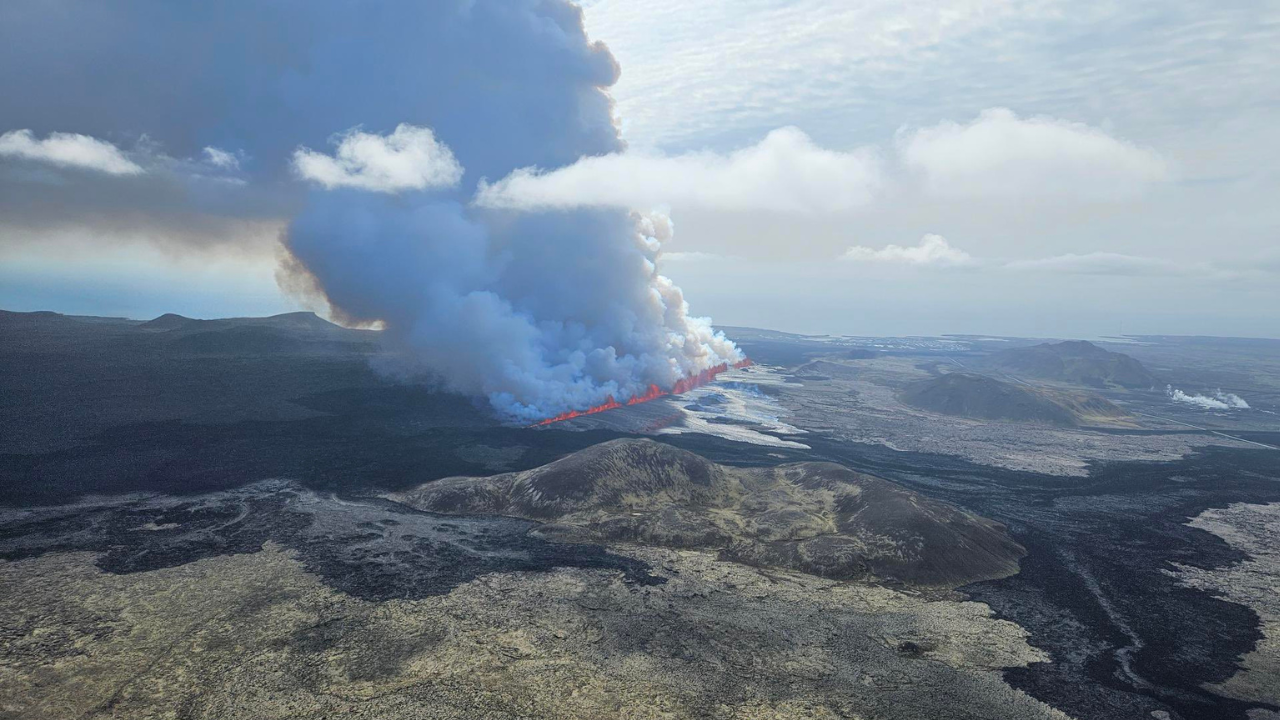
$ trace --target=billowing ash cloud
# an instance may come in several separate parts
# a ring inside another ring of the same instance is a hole
[[[469,107],[467,121],[482,129],[518,118],[563,117],[571,121],[523,128],[527,136],[518,147],[504,148],[503,143],[451,146],[455,136],[405,122],[386,135],[354,130],[340,137],[335,158],[303,148],[294,153],[295,172],[327,189],[356,189],[316,193],[288,230],[286,246],[338,314],[356,322],[381,321],[404,352],[405,370],[433,375],[452,390],[485,396],[501,415],[525,422],[641,394],[651,385],[668,388],[681,378],[742,355],[705,320],[691,318],[680,290],[656,271],[657,257],[671,230],[666,218],[640,216],[619,208],[513,212],[472,206],[465,197],[476,185],[461,182],[474,167],[505,173],[533,159],[539,167],[553,168],[621,147],[604,90],[617,78],[616,66],[603,46],[588,44],[576,9],[562,3],[528,3],[517,16],[528,32],[517,52],[496,53],[492,44],[510,20],[507,4],[477,3],[454,30],[477,43],[454,45],[455,54],[421,70],[442,73],[441,65],[465,68],[477,91],[499,88],[482,107]],[[533,70],[533,87],[516,86],[512,80]],[[446,104],[436,122],[451,117]]]
[[[1165,390],[1172,401],[1193,405],[1210,410],[1250,409],[1250,407],[1246,401],[1238,395],[1231,393],[1226,393],[1219,389],[1209,395],[1196,394],[1192,395],[1186,393],[1169,385]]]
[[[651,383],[667,389],[681,378],[741,356],[731,343],[712,331],[708,320],[691,318],[680,290],[656,271],[655,260],[671,229],[665,219],[601,211],[509,216],[479,214],[456,202],[421,199],[420,203],[368,194],[347,193],[319,198],[291,226],[288,245],[340,313],[352,321],[384,321],[389,335],[404,348],[405,372],[426,371],[456,391],[486,396],[497,411],[512,419],[530,421],[643,393]]]
[[[0,5],[0,67],[24,67],[24,73],[0,73],[0,131],[23,128],[2,146],[25,161],[99,170],[28,187],[28,194],[65,207],[74,191],[86,197],[127,194],[110,206],[129,214],[217,214],[243,218],[275,213],[288,219],[284,281],[321,292],[339,317],[383,324],[404,359],[399,371],[434,377],[449,389],[486,396],[498,412],[512,420],[533,420],[615,399],[621,400],[742,356],[704,320],[691,318],[681,292],[654,269],[670,225],[664,218],[636,216],[623,207],[483,208],[471,202],[483,178],[501,179],[522,168],[556,169],[623,151],[607,90],[618,79],[618,66],[604,45],[587,41],[580,10],[565,0],[395,0],[373,3],[338,0],[231,0],[203,3],[14,0]],[[184,164],[234,173],[243,184],[196,185],[168,168]],[[145,168],[137,178],[92,185],[95,177]],[[135,146],[128,156],[117,149],[120,141]]]

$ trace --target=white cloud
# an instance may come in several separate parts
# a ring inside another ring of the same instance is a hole
[[[1188,404],[1195,405],[1204,409],[1213,410],[1250,409],[1250,407],[1246,401],[1238,395],[1224,392],[1220,389],[1216,390],[1211,396],[1198,394],[1190,395],[1169,385],[1165,390],[1172,401]]]
[[[207,146],[203,150],[204,157],[208,163],[218,168],[226,170],[235,170],[239,168],[239,159],[233,154],[227,151],[211,146]]]
[[[1263,121],[1276,116],[1273,108],[1260,108],[1256,99],[1276,93],[1280,8],[1274,3],[1207,3],[1188,0],[1122,3],[1056,0],[941,0],[929,3],[903,3],[896,0],[754,2],[701,0],[694,9],[680,0],[584,0],[589,34],[606,42],[625,70],[613,90],[629,141],[675,149],[732,143],[746,132],[799,123],[818,138],[859,145],[906,122],[918,125],[1000,104],[1098,124],[1106,119],[1145,138],[1170,134],[1195,144],[1216,142],[1224,131],[1223,119],[1249,114]],[[1117,30],[1100,36],[1098,27]]]
[[[138,175],[144,172],[143,168],[130,160],[115,146],[111,143],[81,134],[53,132],[41,141],[28,129],[8,131],[0,136],[0,157],[13,157],[65,167],[90,170],[113,175]]]
[[[965,125],[950,121],[912,131],[899,130],[892,145],[902,171],[884,177],[879,157],[889,154],[883,147],[844,151],[823,148],[794,126],[771,131],[761,142],[729,153],[697,152],[671,156],[633,151],[581,159],[571,166],[544,172],[537,168],[521,168],[495,183],[481,185],[475,202],[486,207],[525,209],[590,206],[694,208],[725,211],[764,211],[810,215],[840,213],[862,208],[874,199],[883,204],[918,191],[935,198],[997,201],[1044,199],[1055,203],[1094,200],[1112,201],[1134,197],[1151,184],[1170,178],[1169,165],[1158,153],[1117,139],[1096,128],[1047,117],[1021,118],[1005,108],[992,108]]]
[[[1046,117],[1020,118],[1005,107],[985,110],[975,120],[963,126],[949,121],[913,131],[901,130],[896,141],[904,165],[921,176],[926,193],[947,198],[990,198],[1069,197],[1103,200],[1132,197],[1153,183],[1170,179],[1169,164],[1156,152],[1113,137],[1095,127]]]
[[[879,164],[874,153],[863,150],[843,152],[820,148],[798,128],[775,129],[757,144],[725,154],[701,152],[670,156],[634,152],[582,158],[572,165],[545,173],[536,168],[523,168],[490,185],[482,184],[475,202],[486,207],[527,209],[556,207],[603,206],[650,208],[664,206],[806,214],[844,211],[867,203],[880,182]]]
[[[293,161],[295,172],[301,177],[329,188],[352,187],[378,192],[394,193],[399,191],[451,187],[459,183],[464,171],[449,148],[437,140],[429,128],[400,124],[391,135],[381,136],[352,129],[340,137],[335,155],[329,156],[302,146],[295,151]]]
[[[916,246],[889,245],[879,250],[863,246],[851,246],[840,258],[845,261],[867,263],[889,263],[922,266],[967,266],[976,264],[976,260],[966,252],[951,245],[944,237],[934,234],[926,234]]]

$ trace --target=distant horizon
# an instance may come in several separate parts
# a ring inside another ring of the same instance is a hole
[[[846,339],[891,339],[922,338],[935,339],[958,338],[999,340],[1006,339],[1061,341],[1117,342],[1132,338],[1198,338],[1232,340],[1268,340],[1280,342],[1280,336],[1222,335],[1154,333],[1134,333],[1122,335],[1016,335],[992,333],[963,332],[882,334],[855,334],[828,332],[802,332],[750,325],[732,324],[714,324],[715,329],[724,332],[731,330],[751,330],[777,333],[808,338],[832,337]],[[86,318],[144,323],[169,315],[200,321],[261,319],[300,314],[311,315],[340,327],[376,331],[380,330],[344,325],[313,309],[297,309],[271,313],[240,315],[194,315],[170,311],[144,317],[112,314],[91,314],[47,309],[19,310],[0,306],[0,312],[24,314],[50,313],[73,318]]]

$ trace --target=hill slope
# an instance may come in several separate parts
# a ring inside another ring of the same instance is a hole
[[[1002,381],[978,374],[956,372],[908,384],[900,395],[903,402],[914,407],[936,413],[975,419],[1040,423],[1073,428],[1083,424],[1115,424],[1126,417],[1125,411],[1105,399],[1089,394],[1070,394],[1050,391]]]
[[[997,523],[925,497],[883,479],[853,471],[837,464],[808,462],[765,468],[737,468],[719,465],[689,452],[648,440],[617,440],[596,445],[534,470],[483,477],[448,478],[388,497],[416,508],[441,513],[509,515],[546,522],[538,534],[554,539],[584,542],[631,542],[678,548],[717,550],[727,559],[759,566],[780,567],[837,579],[888,580],[927,586],[951,586],[1012,575],[1025,552]]]
[[[987,358],[986,365],[1009,373],[1100,388],[1111,386],[1138,389],[1157,387],[1161,382],[1137,360],[1127,355],[1106,350],[1086,341],[1067,341],[1058,343],[1047,343],[1025,348],[1013,348],[996,353]]]

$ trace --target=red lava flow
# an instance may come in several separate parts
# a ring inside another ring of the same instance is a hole
[[[539,427],[574,418],[598,413],[626,406],[639,404],[670,395],[680,395],[711,382],[720,374],[732,368],[737,369],[748,367],[753,364],[751,360],[746,358],[731,365],[723,363],[677,381],[670,390],[663,390],[656,385],[650,385],[644,393],[628,399],[625,403],[620,403],[610,396],[604,403],[582,410],[572,410],[535,423],[529,427]]]

